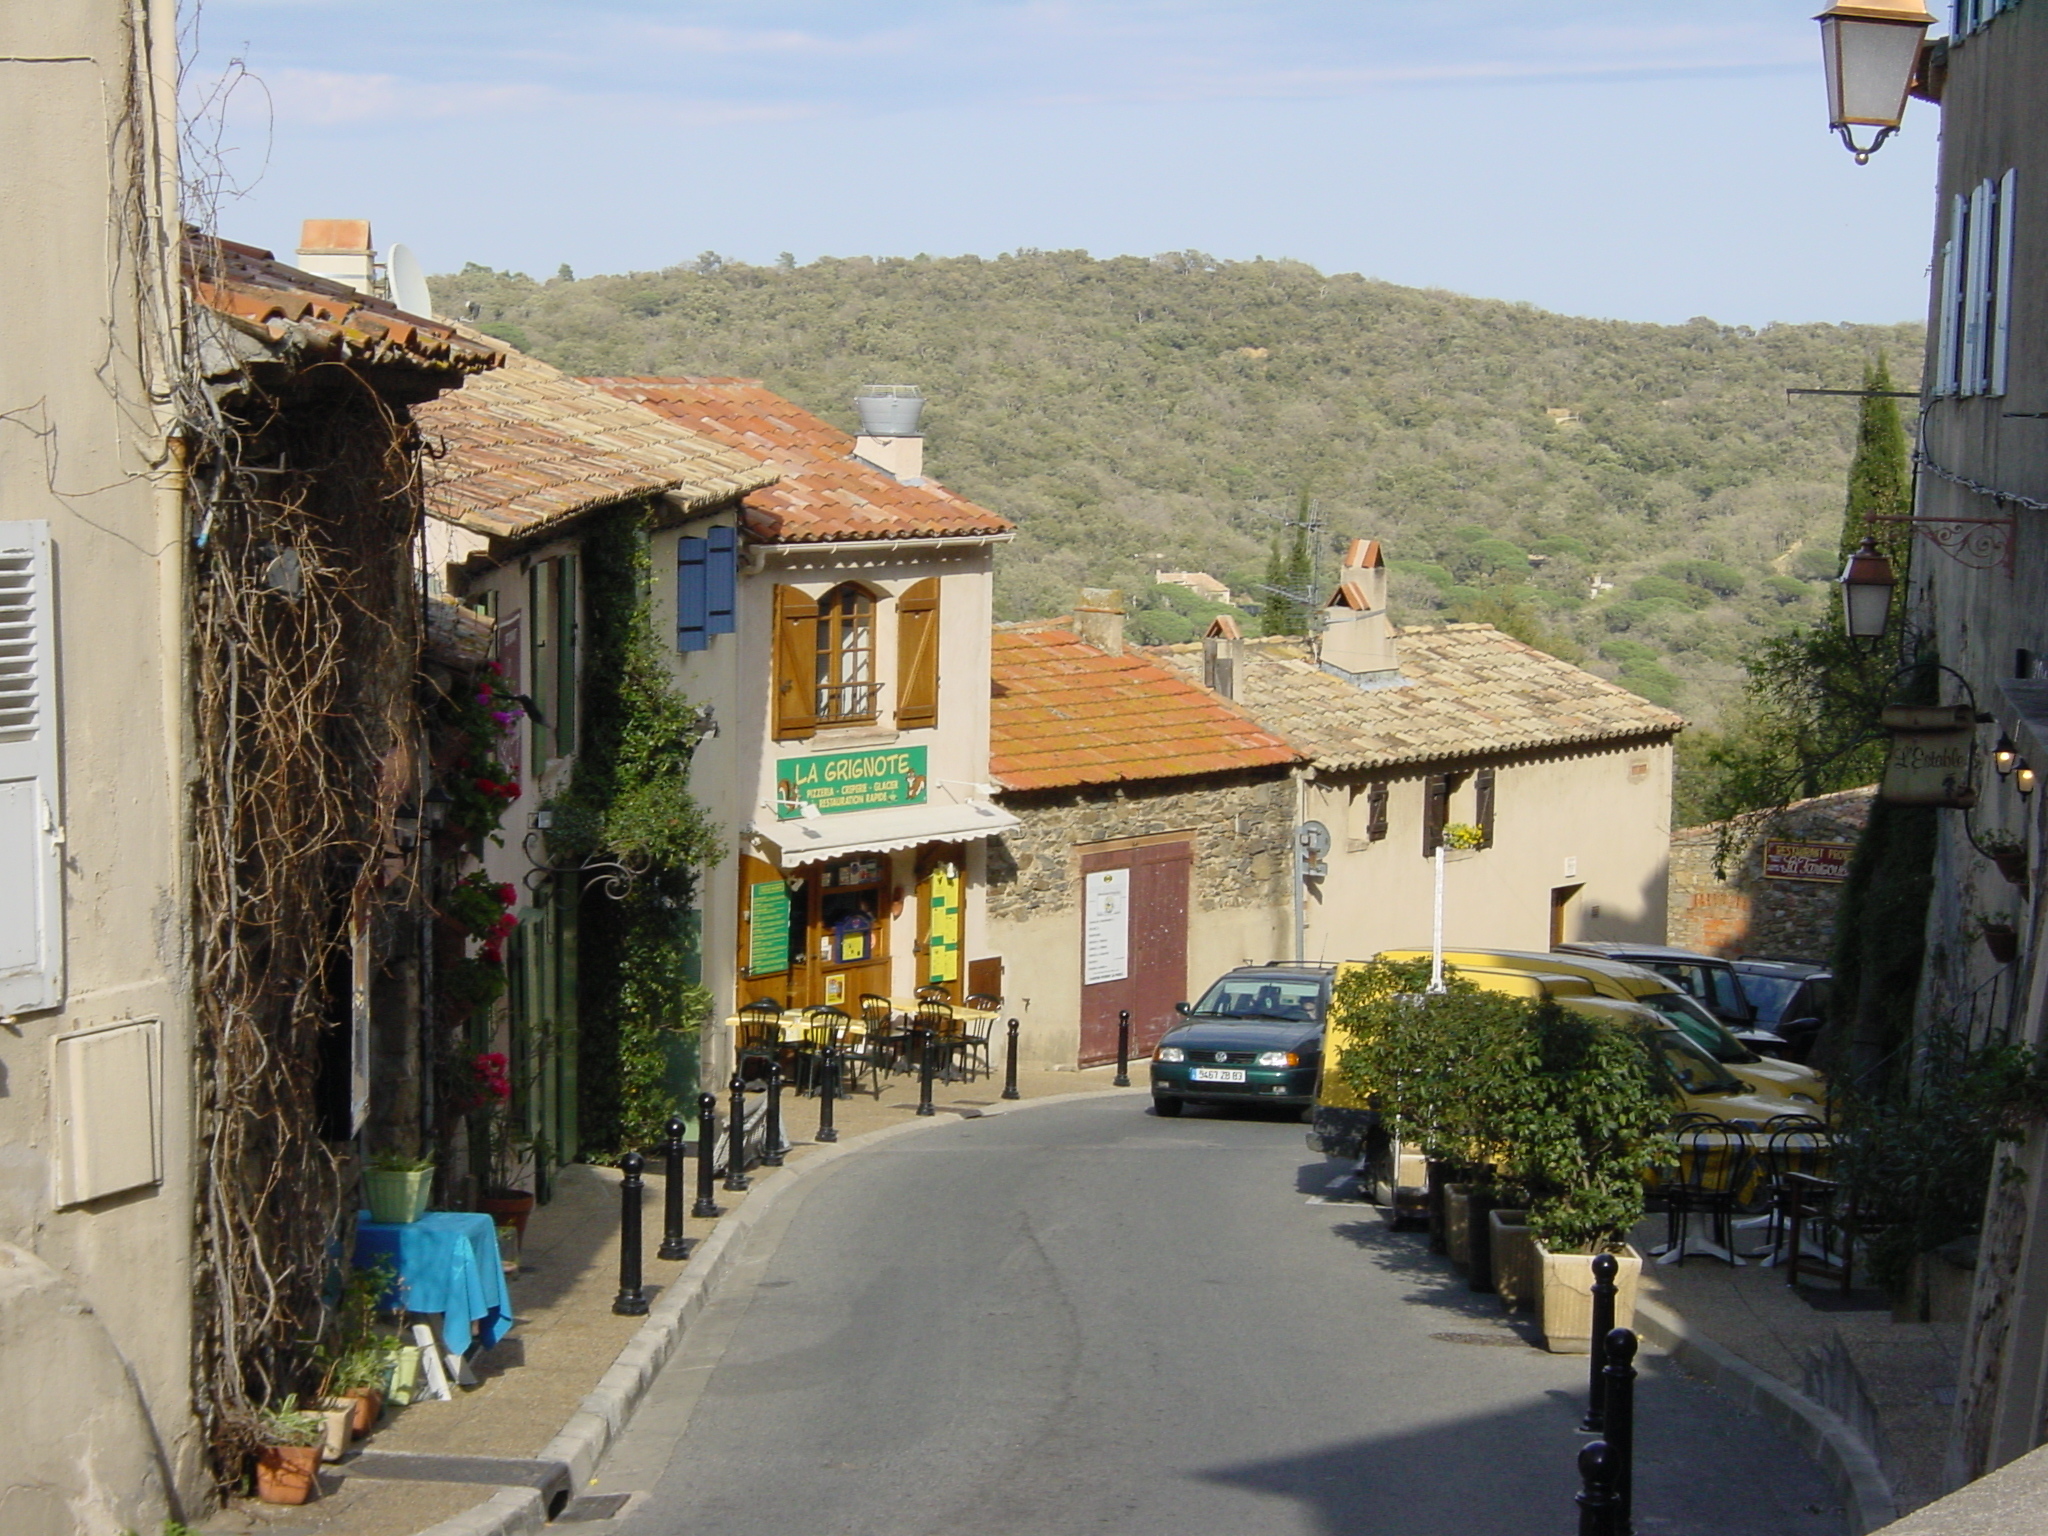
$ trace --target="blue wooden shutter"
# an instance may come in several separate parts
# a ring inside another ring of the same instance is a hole
[[[703,651],[710,645],[707,540],[695,537],[684,537],[678,540],[677,598],[677,650],[684,652]]]
[[[2014,203],[2016,170],[2008,169],[1996,185],[1997,227],[1992,262],[1993,315],[1990,342],[1989,393],[2002,396],[2007,392],[2010,345],[2010,318],[2013,301],[2014,234],[2016,215]]]
[[[737,565],[737,530],[730,526],[712,526],[706,533],[706,607],[705,630],[708,635],[731,634],[735,632]]]

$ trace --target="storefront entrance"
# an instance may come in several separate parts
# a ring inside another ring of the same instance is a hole
[[[738,1002],[767,997],[791,1009],[823,1005],[855,1010],[863,993],[889,993],[890,976],[891,859],[885,854],[857,854],[827,863],[805,865],[787,874],[756,858],[743,859],[741,979]]]

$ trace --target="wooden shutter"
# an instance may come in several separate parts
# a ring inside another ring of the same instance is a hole
[[[1475,821],[1481,832],[1480,847],[1492,847],[1494,838],[1496,774],[1493,768],[1479,770],[1475,778],[1475,794],[1476,802]]]
[[[706,531],[706,613],[705,630],[708,635],[733,634],[736,628],[737,530],[730,526],[714,526]]]
[[[2016,170],[2008,169],[1998,183],[1996,196],[1997,214],[1995,249],[1992,254],[1992,295],[1993,319],[1990,340],[1989,393],[2002,396],[2007,391],[2010,343],[2010,314],[2013,303],[2013,269],[2016,210],[2014,204]]]
[[[1984,323],[1989,271],[1988,183],[1981,183],[1969,194],[1965,248],[1961,393],[1974,396],[1983,392],[1985,353]]]
[[[774,735],[777,740],[808,738],[817,730],[816,632],[818,620],[818,604],[797,588],[779,585],[775,588]]]
[[[913,585],[900,596],[897,603],[897,671],[896,724],[899,729],[934,727],[938,722],[939,578],[928,578]]]
[[[62,829],[58,791],[53,597],[48,524],[39,521],[0,523],[0,1015],[59,1006],[63,995]]]
[[[1385,780],[1373,782],[1368,789],[1367,826],[1367,840],[1375,842],[1385,839],[1388,832],[1388,815],[1389,787]]]
[[[1934,394],[1951,396],[1957,392],[1959,381],[1957,312],[1959,288],[1959,255],[1955,233],[1960,226],[1960,217],[1952,218],[1950,238],[1941,247],[1940,297],[1936,318],[1937,340]]]
[[[676,599],[677,603],[677,649],[681,652],[703,651],[709,647],[708,607],[709,603],[708,547],[705,538],[683,537],[678,542]]]
[[[579,556],[570,552],[555,562],[559,575],[558,600],[560,672],[557,691],[558,719],[556,723],[557,751],[563,757],[574,755],[577,746],[578,696],[580,673],[578,618],[579,606]]]
[[[1449,820],[1450,778],[1445,774],[1429,775],[1425,782],[1425,798],[1423,822],[1423,853],[1426,858],[1433,858],[1442,838],[1443,830]]]

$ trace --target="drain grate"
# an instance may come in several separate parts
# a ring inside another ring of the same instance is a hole
[[[1428,1336],[1435,1340],[1456,1344],[1501,1347],[1525,1347],[1526,1341],[1517,1334],[1496,1332],[1436,1332]]]
[[[555,1524],[604,1521],[614,1519],[632,1496],[625,1493],[589,1495],[574,1499],[556,1519]]]

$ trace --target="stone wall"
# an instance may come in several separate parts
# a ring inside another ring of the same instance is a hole
[[[1835,918],[1843,882],[1766,878],[1763,873],[1763,844],[1770,840],[1855,843],[1867,822],[1875,787],[1864,787],[1794,803],[1768,822],[1738,835],[1724,879],[1713,870],[1723,823],[1680,829],[1671,836],[1668,942],[1675,947],[1731,957],[1747,954],[1827,963],[1832,955]]]
[[[1289,902],[1288,874],[1296,795],[1291,777],[1246,777],[1097,788],[1071,792],[1005,795],[1002,804],[1024,824],[990,843],[986,905],[991,919],[1018,923],[1078,906],[1081,888],[1079,855],[1091,843],[1189,832],[1195,843],[1192,899],[1198,911],[1264,907],[1285,908]]]

